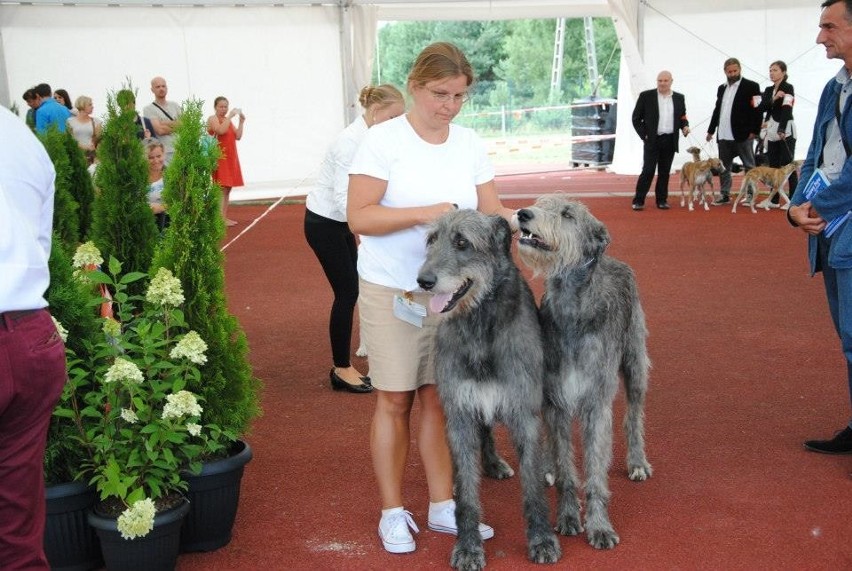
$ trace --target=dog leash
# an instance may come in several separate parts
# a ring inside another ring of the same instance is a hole
[[[285,195],[280,197],[278,200],[271,205],[259,216],[252,221],[237,235],[223,246],[221,247],[220,251],[224,251],[244,235],[255,226],[282,202],[289,197]],[[296,185],[296,189],[300,188],[308,178],[313,176],[317,172],[315,171],[306,176]]]

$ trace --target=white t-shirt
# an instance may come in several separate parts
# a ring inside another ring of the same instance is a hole
[[[362,174],[387,181],[387,188],[379,204],[389,207],[418,207],[443,202],[455,203],[461,208],[475,209],[478,205],[476,186],[494,180],[494,170],[483,143],[473,130],[451,124],[447,141],[438,145],[427,143],[415,133],[405,114],[370,128],[353,160],[349,174]],[[358,271],[361,278],[372,283],[408,291],[417,290],[416,276],[425,259],[425,242],[428,225],[419,225],[381,236],[361,236],[358,259]]]
[[[365,121],[361,115],[347,127],[338,137],[326,154],[318,177],[316,186],[309,192],[306,198],[306,208],[314,213],[327,218],[341,222],[347,221],[346,212],[349,169],[353,158],[368,129]]]
[[[49,284],[48,260],[51,247],[53,215],[55,169],[42,143],[36,138],[24,122],[5,108],[0,107],[0,203],[0,275],[0,312],[43,308],[48,304],[43,296]]]
[[[143,109],[143,117],[150,119],[155,119],[163,121],[176,120],[180,117],[181,107],[176,103],[172,101],[167,101],[162,110],[152,102]],[[153,132],[151,136],[156,136],[163,145],[167,160],[167,164],[174,152],[174,133],[166,135],[159,135]],[[171,120],[166,114],[163,110],[171,116]]]

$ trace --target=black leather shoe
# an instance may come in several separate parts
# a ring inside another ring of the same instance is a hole
[[[661,203],[656,205],[658,209],[666,210],[670,209],[670,206],[666,203]]]
[[[632,209],[635,211],[639,211],[643,210],[644,206],[640,204],[632,204]]]
[[[852,454],[852,428],[848,427],[837,432],[831,440],[810,440],[803,443],[806,450],[826,454]]]
[[[336,391],[345,391],[355,393],[367,393],[372,392],[373,388],[371,385],[363,383],[358,385],[354,385],[347,382],[338,376],[332,368],[330,374],[330,381],[332,389]]]

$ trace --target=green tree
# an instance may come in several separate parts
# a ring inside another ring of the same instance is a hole
[[[102,137],[97,153],[99,163],[95,174],[95,184],[99,190],[94,202],[91,238],[106,260],[113,257],[121,261],[127,273],[135,271],[147,273],[150,268],[155,245],[159,232],[147,201],[148,183],[148,168],[142,145],[137,136],[135,109],[119,104],[129,91],[124,89],[116,94],[109,94],[107,102],[108,117],[104,125]],[[142,282],[132,283],[131,294],[141,294]]]
[[[78,215],[80,241],[85,241],[89,235],[92,221],[92,211],[94,199],[94,186],[89,172],[85,154],[69,131],[65,133],[65,144],[70,165],[69,178],[70,191],[79,206]]]
[[[213,423],[238,435],[246,433],[252,419],[259,414],[258,395],[260,381],[254,377],[248,358],[248,347],[245,335],[235,317],[228,312],[224,280],[224,255],[219,246],[226,233],[219,209],[220,189],[210,178],[219,152],[214,141],[212,154],[201,112],[202,101],[192,100],[184,103],[176,138],[174,158],[165,173],[164,199],[171,221],[155,257],[152,272],[161,267],[169,268],[182,284],[185,297],[184,309],[188,326],[197,332],[208,345],[207,362],[201,369],[201,382],[188,384],[188,390],[204,396],[204,423]]]
[[[77,247],[80,239],[79,206],[72,192],[72,169],[71,160],[65,141],[66,134],[58,131],[55,127],[51,127],[46,133],[40,136],[47,152],[53,163],[56,172],[55,185],[53,227],[59,242],[69,254]]]

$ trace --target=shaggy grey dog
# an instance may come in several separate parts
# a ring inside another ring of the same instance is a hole
[[[540,423],[539,417],[543,395],[543,360],[541,334],[534,298],[511,256],[511,233],[508,222],[498,216],[489,217],[473,210],[449,212],[435,222],[428,236],[426,260],[418,273],[418,282],[423,289],[434,293],[430,306],[432,311],[447,314],[437,330],[436,353],[437,388],[447,417],[447,435],[453,460],[458,534],[451,558],[451,566],[464,570],[479,570],[485,566],[485,554],[478,527],[481,514],[479,495],[480,473],[480,448],[485,444],[484,463],[496,462],[489,427],[498,420],[505,423],[514,442],[519,460],[529,559],[538,563],[554,563],[562,556],[558,539],[549,521],[549,509],[541,470]]]
[[[565,535],[576,535],[583,531],[580,515],[580,484],[573,457],[572,426],[575,419],[580,421],[584,450],[586,510],[585,525],[589,542],[598,549],[612,548],[620,541],[608,516],[608,473],[612,456],[612,409],[620,372],[623,378],[628,406],[625,419],[628,477],[635,481],[647,479],[653,473],[644,452],[644,403],[648,382],[649,361],[646,350],[647,331],[633,272],[627,265],[603,253],[611,239],[606,227],[592,215],[584,205],[560,195],[547,195],[517,213],[520,226],[519,253],[523,262],[545,277],[545,292],[541,302],[540,317],[545,349],[545,387],[544,418],[554,454],[556,483],[559,496],[556,525],[557,531]]]

